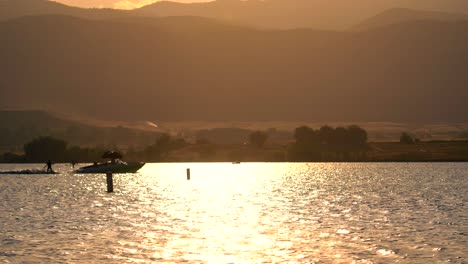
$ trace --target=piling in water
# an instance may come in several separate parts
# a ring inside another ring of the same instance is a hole
[[[112,172],[108,172],[106,175],[107,181],[107,192],[111,193],[112,191],[113,193],[113,176]]]
[[[190,168],[187,168],[187,180],[190,180]]]

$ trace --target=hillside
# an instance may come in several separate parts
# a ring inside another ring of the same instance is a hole
[[[92,19],[102,19],[126,16],[126,12],[121,10],[105,9],[90,9],[80,8],[64,5],[54,1],[42,0],[0,0],[0,21],[17,18],[25,16],[46,15],[66,15]]]
[[[188,25],[199,18],[171,18],[170,29],[162,18],[147,23],[132,23],[112,21],[94,21],[61,16],[40,16],[23,18],[0,23],[0,70],[5,74],[0,83],[4,95],[0,99],[0,108],[41,108],[47,106],[60,111],[77,113],[105,120],[286,120],[339,121],[451,122],[466,122],[468,91],[466,87],[468,80],[465,70],[468,66],[468,22],[418,21],[384,27],[360,33],[345,33],[309,30],[264,31],[219,24],[200,25],[195,32]],[[183,25],[174,28],[175,23]]]
[[[414,0],[410,1],[404,0],[355,0],[351,1],[333,0],[268,0],[264,1],[256,0],[219,0],[202,3],[181,3],[166,1],[160,1],[135,10],[91,9],[80,8],[64,5],[56,2],[44,0],[0,0],[0,21],[30,15],[64,15],[90,19],[106,19],[120,17],[133,17],[137,16],[150,17],[189,16],[197,16],[225,21],[225,22],[265,29],[281,29],[310,28],[326,30],[346,30],[373,16],[390,9],[399,8],[437,12],[456,13],[463,13],[468,14],[468,0]]]
[[[132,129],[120,126],[112,127],[101,127],[93,126],[70,120],[63,119],[43,111],[0,111],[0,154],[7,151],[20,151],[24,144],[39,136],[52,136],[68,141],[71,145],[88,146],[113,147],[115,146],[123,148],[128,146],[139,147],[153,143],[160,134],[156,132],[151,132]]]
[[[463,0],[414,0],[410,1],[404,0],[355,0],[351,1],[333,0],[269,0],[265,1],[253,0],[244,1],[238,0],[218,0],[209,2],[188,4],[164,1],[158,2],[133,11],[132,13],[148,16],[199,16],[218,19],[259,28],[281,29],[304,28],[309,28],[333,30],[343,30],[351,27],[370,17],[389,9],[398,8],[406,8],[420,10],[440,12],[455,12],[468,13],[468,2]]]
[[[438,21],[459,21],[468,20],[468,14],[456,13],[439,12],[423,11],[400,8],[397,8],[388,10],[379,14],[360,23],[356,26],[352,28],[352,30],[363,31],[396,24],[408,22],[421,20]]]

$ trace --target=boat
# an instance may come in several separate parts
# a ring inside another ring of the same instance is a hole
[[[133,163],[129,163],[119,160],[113,160],[115,161],[103,163],[82,167],[76,170],[75,173],[83,174],[96,173],[122,173],[135,173],[145,165],[146,164],[141,162]]]
[[[96,163],[92,165],[79,168],[79,169],[75,170],[75,173],[85,174],[90,173],[135,173],[145,165],[145,163],[138,162],[134,163],[128,163],[121,160],[123,155],[118,152],[114,151],[106,151],[102,156],[103,159],[108,159],[109,161],[100,164]]]

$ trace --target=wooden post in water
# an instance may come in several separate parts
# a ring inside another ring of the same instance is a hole
[[[190,180],[190,168],[187,168],[187,180]]]
[[[113,176],[112,172],[108,172],[106,175],[107,181],[107,192],[109,193],[113,192]]]

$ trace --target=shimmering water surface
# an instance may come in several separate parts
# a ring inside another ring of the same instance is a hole
[[[238,164],[215,164],[147,164],[138,174],[114,175],[115,193],[107,194],[105,175],[73,175],[69,165],[56,165],[61,175],[0,175],[0,262],[75,262],[88,263],[92,262],[225,263],[430,263],[448,262],[467,263],[468,255],[468,163],[416,164],[331,164],[246,163]],[[0,171],[37,168],[43,165],[0,165]],[[191,181],[186,180],[186,168],[191,168]]]

